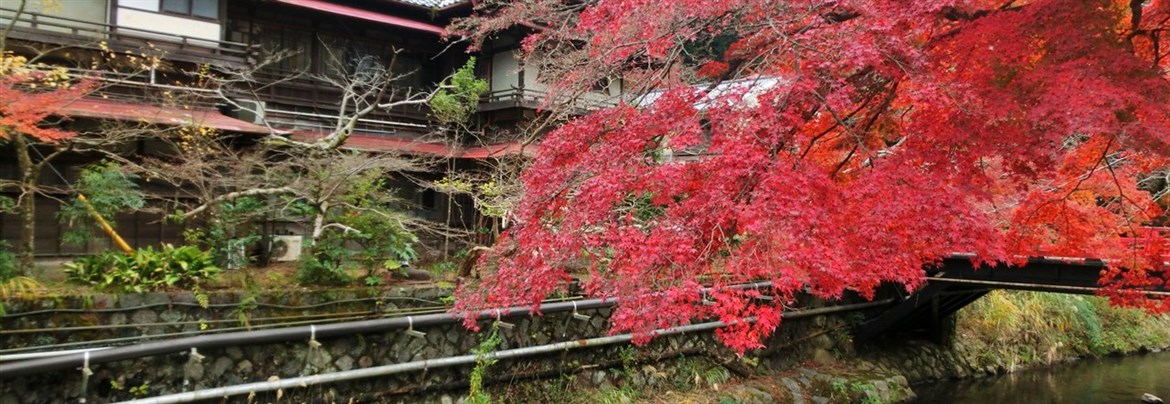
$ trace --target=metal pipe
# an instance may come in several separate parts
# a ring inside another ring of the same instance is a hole
[[[154,341],[93,352],[89,354],[89,362],[93,364],[186,351],[192,348],[202,349],[301,340],[308,340],[315,330],[315,337],[324,338],[356,334],[364,334],[402,330],[411,326],[422,327],[454,323],[462,320],[451,313],[436,313],[425,315],[314,325],[203,335],[158,341]],[[82,354],[70,354],[46,358],[35,359],[13,363],[0,363],[0,379],[12,378],[30,374],[79,367],[84,359]],[[592,309],[612,306],[617,302],[617,298],[607,299],[591,299],[540,304],[539,310],[546,313],[568,311],[575,307],[579,309]],[[498,313],[510,317],[526,314],[533,310],[533,306],[516,306],[511,308],[482,310],[477,316],[478,320],[495,319]],[[770,281],[729,286],[733,288],[757,288],[772,286]]]
[[[474,364],[480,355],[462,355],[450,357],[417,361],[315,375],[207,389],[123,402],[125,404],[155,404],[178,403],[223,398],[230,396],[269,391],[395,374],[411,371]],[[572,341],[484,353],[482,357],[488,359],[508,359],[628,342],[632,341],[632,333]],[[894,299],[797,311],[785,312],[784,317],[790,319],[847,311],[866,309],[892,303]],[[655,330],[650,333],[655,337],[683,333],[710,330],[725,326],[724,322],[716,321]],[[754,316],[742,320],[748,322],[755,322]]]
[[[201,390],[123,402],[125,404],[154,404],[179,403],[221,398],[230,396],[292,388],[356,379],[389,375],[411,371],[474,364],[479,355],[463,355],[451,357],[440,358],[323,374]],[[602,337],[485,353],[483,357],[487,359],[505,359],[565,351],[575,349],[629,342],[632,338],[632,333]],[[671,328],[654,332],[655,336],[708,330],[724,326],[724,322],[709,322]],[[750,318],[744,321],[754,320]]]
[[[145,304],[136,306],[101,309],[46,309],[12,313],[6,313],[4,317],[8,319],[19,317],[48,314],[71,313],[108,313],[129,312],[158,307],[194,307],[215,309],[222,308],[237,308],[239,303],[210,304],[205,306],[192,302],[167,302],[165,303]],[[402,296],[387,296],[383,297],[375,297],[339,300],[334,300],[322,303],[305,305],[286,305],[267,303],[254,303],[257,308],[270,308],[284,310],[305,310],[334,305],[382,301],[414,301],[426,303],[433,306],[423,306],[415,308],[424,308],[447,309],[440,301]]]
[[[97,347],[95,348],[77,349],[73,350],[44,352],[37,352],[18,354],[0,355],[0,362],[24,360],[42,358],[78,353],[90,352],[107,349],[111,347]]]

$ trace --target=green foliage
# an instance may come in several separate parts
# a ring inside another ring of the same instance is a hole
[[[24,276],[19,276],[17,259],[15,255],[9,250],[10,246],[7,242],[0,240],[0,316],[5,316],[4,301],[10,296],[36,288],[40,286],[35,280]]]
[[[1102,297],[1031,292],[995,291],[959,312],[958,326],[964,340],[977,355],[981,365],[1004,366],[1046,363],[1084,356],[1099,356],[1114,353],[1127,353],[1150,347],[1158,347],[1170,344],[1170,316],[1149,316],[1140,310],[1112,306]]]
[[[298,274],[300,281],[309,284],[342,285],[351,282],[348,270],[363,267],[367,272],[363,279],[370,279],[383,270],[405,270],[403,263],[415,260],[417,256],[414,246],[419,239],[404,227],[393,207],[396,200],[386,188],[381,170],[370,170],[347,180],[347,189],[339,204],[328,212],[327,219],[338,226],[327,228],[318,239],[312,241],[310,257],[304,261]],[[311,207],[304,205],[305,213],[316,213]],[[358,248],[345,248],[354,245]]]
[[[132,387],[128,391],[135,397],[140,397],[145,396],[149,394],[149,382],[143,382],[143,384],[138,386]]]
[[[305,284],[324,285],[347,285],[351,280],[347,270],[350,265],[344,263],[344,257],[350,253],[342,246],[341,241],[335,238],[323,238],[317,240],[312,246],[313,253],[301,263],[297,275],[300,282]]]
[[[489,367],[495,364],[499,360],[492,358],[488,358],[486,355],[495,351],[502,342],[502,338],[499,333],[497,325],[493,324],[492,331],[472,352],[477,355],[476,364],[471,373],[469,379],[469,394],[467,402],[473,404],[488,404],[492,402],[491,396],[484,391],[483,379],[486,374]]]
[[[366,276],[363,281],[365,285],[371,287],[376,287],[382,284],[382,278],[375,276]]]
[[[475,110],[481,95],[487,92],[489,88],[487,82],[476,77],[474,71],[476,61],[474,56],[462,67],[455,72],[444,85],[454,86],[448,89],[442,89],[431,99],[430,104],[432,117],[441,123],[449,125],[465,122]]]
[[[137,293],[175,288],[198,288],[200,284],[217,276],[221,269],[214,264],[211,254],[192,246],[175,247],[166,243],[157,251],[150,247],[139,248],[133,256],[109,251],[100,254],[84,257],[66,264],[66,272],[71,280],[81,283],[93,285],[99,289],[118,291],[128,293]]]
[[[5,303],[10,297],[29,292],[42,287],[40,283],[30,277],[24,276],[13,276],[6,279],[0,279],[0,318],[6,315]]]
[[[17,205],[15,199],[5,196],[0,196],[0,213],[15,213]]]
[[[10,246],[6,241],[0,240],[0,282],[6,281],[15,277],[18,275],[18,266],[15,254],[10,251]]]
[[[78,192],[84,195],[96,212],[104,218],[112,227],[115,223],[114,217],[117,213],[141,209],[145,206],[145,196],[134,181],[138,176],[122,172],[122,166],[110,160],[84,168],[74,186]],[[69,228],[61,237],[67,243],[80,245],[93,238],[99,229],[87,206],[79,200],[75,200],[71,203],[62,205],[57,218]]]
[[[262,239],[256,221],[266,213],[268,205],[262,198],[245,196],[222,202],[215,206],[205,229],[190,229],[183,234],[186,242],[202,246],[213,253],[218,264],[228,268],[242,268],[250,262],[246,252]]]

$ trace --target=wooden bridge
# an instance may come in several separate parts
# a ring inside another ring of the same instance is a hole
[[[893,332],[902,331],[927,331],[938,340],[944,333],[943,323],[946,318],[994,289],[1009,289],[1092,295],[1100,290],[1099,280],[1105,264],[1098,260],[1068,260],[1044,258],[1031,259],[1023,266],[1003,264],[977,267],[966,257],[955,257],[944,260],[942,264],[927,270],[927,284],[892,307],[859,327],[854,336],[855,342],[863,343]],[[1170,291],[1164,287],[1144,292],[1151,297],[1170,297]]]

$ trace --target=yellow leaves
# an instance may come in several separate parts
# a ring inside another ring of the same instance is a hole
[[[29,64],[27,58],[10,52],[0,53],[0,77],[4,77],[8,82],[25,86],[32,91],[39,88],[52,89],[68,89],[72,84],[71,78],[67,69],[60,67],[52,67],[39,63]]]
[[[207,154],[214,153],[216,149],[211,146],[215,139],[215,135],[218,134],[218,130],[214,128],[203,126],[184,126],[179,129],[178,134],[178,141],[174,144],[182,151],[188,153],[203,153]]]
[[[473,191],[474,185],[468,181],[460,179],[452,179],[448,177],[444,177],[444,178],[433,182],[438,191],[449,193],[468,193]]]
[[[0,76],[5,76],[11,74],[20,74],[26,71],[27,58],[22,56],[12,54],[11,52],[6,52],[0,55]]]

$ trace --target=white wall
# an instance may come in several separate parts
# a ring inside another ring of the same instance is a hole
[[[34,13],[77,20],[95,24],[104,24],[108,22],[108,15],[109,5],[108,0],[60,0],[56,2],[50,2],[31,0],[26,2],[25,11],[29,13]],[[50,19],[42,20],[55,25],[39,24],[37,28],[45,31],[62,32],[72,32],[71,28],[54,26],[59,25],[75,26],[93,31],[101,28],[96,25]],[[20,5],[15,1],[8,1],[0,0],[0,8],[15,9]],[[11,20],[14,13],[0,11],[0,20],[6,24]],[[93,36],[97,34],[79,31],[79,34]],[[31,25],[27,23],[21,23],[17,26],[27,27]],[[22,19],[32,18],[28,15],[23,15]]]
[[[217,41],[221,39],[221,29],[218,23],[150,12],[123,7],[119,7],[117,11],[117,25],[120,27],[141,29],[174,35],[182,35],[195,38]],[[149,35],[130,31],[133,35],[149,37]],[[205,46],[215,46],[211,43],[204,43]]]
[[[518,74],[521,69],[519,59],[513,51],[496,53],[492,56],[491,85],[491,92],[507,90],[520,87]],[[620,79],[609,80],[607,88],[601,91],[582,94],[581,99],[587,102],[598,102],[613,103],[617,97],[622,96],[622,84]],[[523,65],[524,79],[523,87],[527,91],[535,91],[542,92],[548,90],[548,86],[539,80],[539,69],[533,65]]]
[[[160,10],[160,0],[119,0],[117,4],[119,7],[123,7],[143,10],[157,12]]]
[[[524,65],[524,86],[526,90],[547,91],[547,86],[537,80],[539,75],[539,69],[533,65]]]
[[[519,62],[514,52],[503,52],[492,55],[492,63],[490,87],[491,92],[506,90],[520,86],[518,79],[519,66]]]

